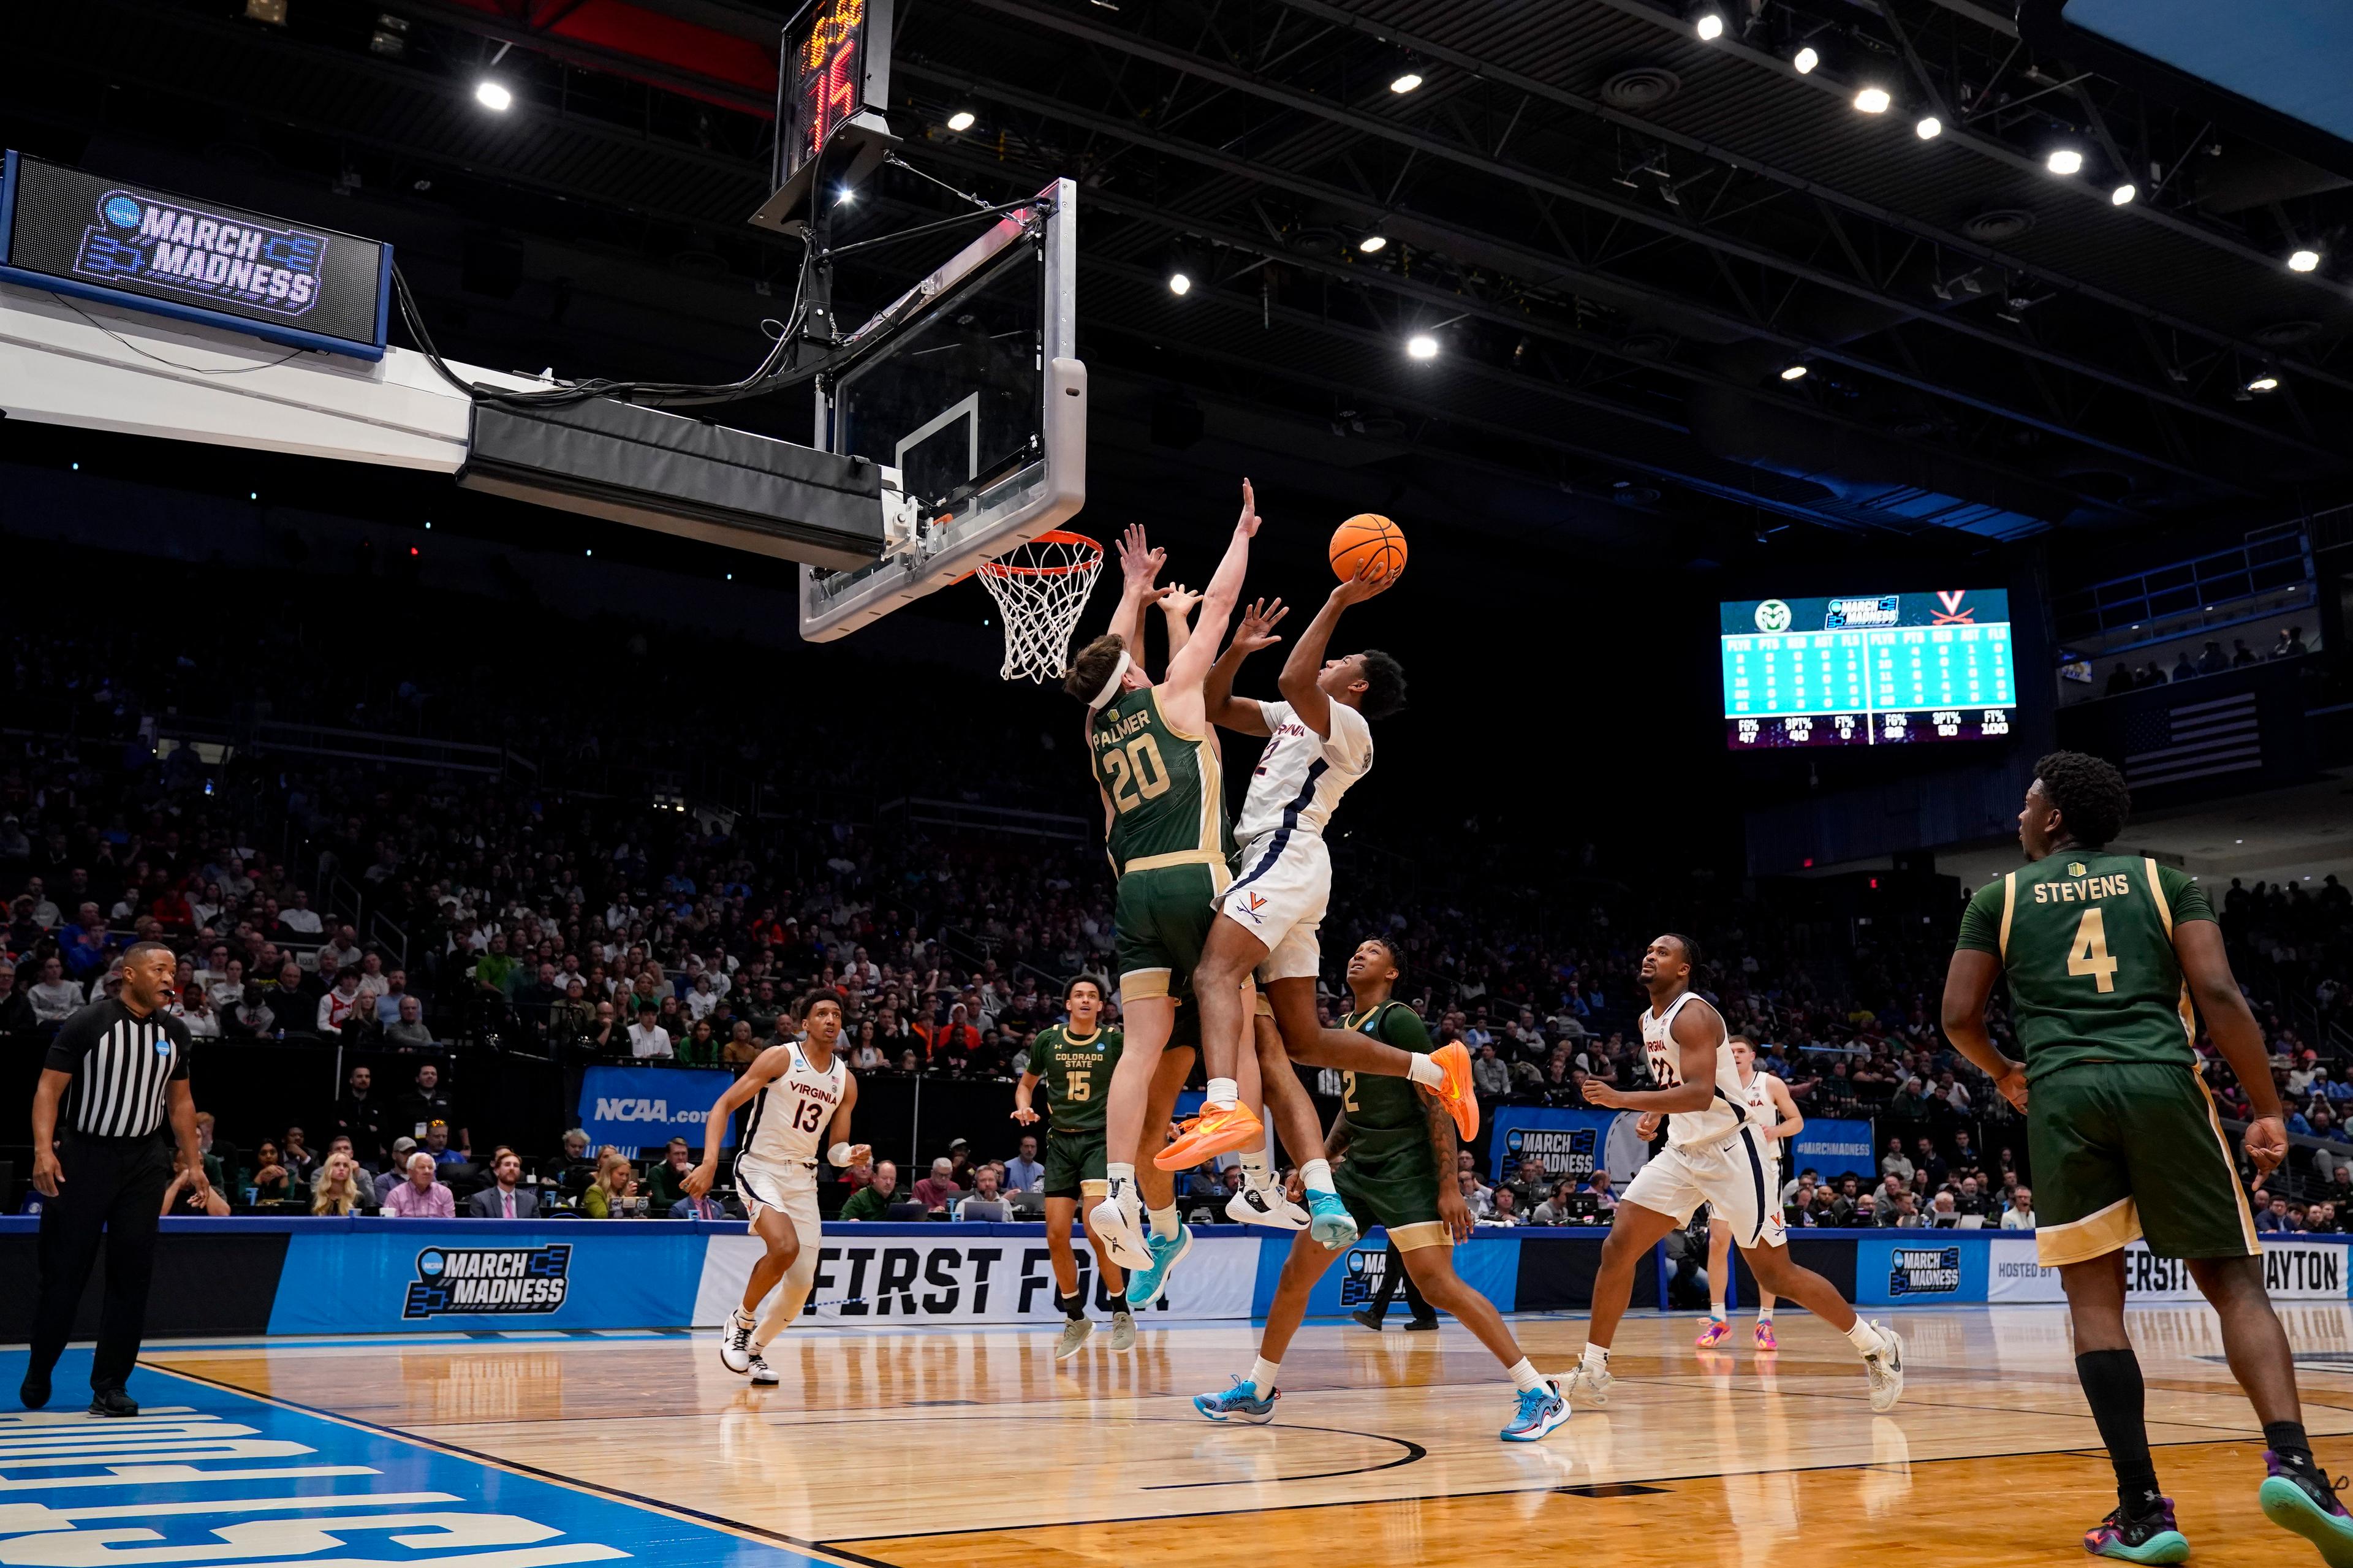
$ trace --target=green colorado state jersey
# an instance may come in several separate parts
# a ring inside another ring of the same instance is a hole
[[[2195,1068],[2195,1016],[2171,938],[2177,922],[2215,919],[2205,893],[2187,874],[2140,857],[2065,848],[1988,885],[1972,897],[1964,913],[1957,946],[1998,955],[2009,980],[2012,1022],[2031,1078],[2085,1063],[2135,1063]]]
[[[1104,1131],[1110,1080],[1124,1045],[1121,1030],[1099,1028],[1092,1037],[1072,1037],[1062,1025],[1041,1029],[1032,1045],[1027,1070],[1039,1078],[1049,1096],[1050,1127],[1053,1131],[1099,1134]]]
[[[1091,717],[1088,730],[1092,772],[1113,807],[1108,830],[1108,853],[1122,875],[1135,862],[1178,855],[1229,857],[1232,851],[1216,744],[1208,735],[1187,736],[1170,724],[1160,710],[1155,689],[1127,691]]]
[[[1350,1160],[1368,1163],[1410,1156],[1417,1148],[1425,1156],[1432,1156],[1428,1113],[1413,1082],[1407,1078],[1365,1075],[1350,1071],[1343,1073],[1343,1111],[1352,1134],[1345,1152]],[[1341,1026],[1409,1052],[1427,1053],[1430,1046],[1423,1020],[1408,1005],[1390,1000],[1366,1013],[1345,1016]]]

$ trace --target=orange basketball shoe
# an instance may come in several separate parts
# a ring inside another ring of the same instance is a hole
[[[1476,1098],[1469,1050],[1458,1040],[1430,1053],[1430,1058],[1446,1076],[1436,1092],[1455,1121],[1461,1139],[1467,1143],[1477,1137],[1482,1114]]]
[[[1261,1119],[1240,1102],[1226,1108],[1205,1107],[1198,1116],[1181,1124],[1179,1136],[1154,1156],[1154,1163],[1161,1170],[1180,1170],[1195,1166],[1223,1153],[1263,1145],[1267,1134]]]

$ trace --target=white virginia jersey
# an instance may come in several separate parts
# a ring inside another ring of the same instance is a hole
[[[1744,1101],[1749,1121],[1761,1127],[1776,1126],[1781,1118],[1779,1110],[1770,1092],[1770,1086],[1780,1082],[1775,1075],[1759,1070],[1755,1072],[1745,1093]]]
[[[742,1156],[789,1177],[801,1171],[812,1171],[847,1085],[847,1069],[842,1054],[837,1049],[827,1070],[813,1068],[799,1043],[793,1043],[789,1068],[761,1089],[754,1099],[742,1145]]]
[[[1298,718],[1289,702],[1261,701],[1261,715],[1271,733],[1253,771],[1241,815],[1235,830],[1238,842],[1245,846],[1271,834],[1306,835],[1320,841],[1323,828],[1345,789],[1368,773],[1374,756],[1369,723],[1354,707],[1335,701],[1328,703],[1330,738],[1320,738]]]
[[[1707,1110],[1672,1113],[1668,1118],[1669,1142],[1672,1145],[1719,1142],[1730,1136],[1743,1122],[1750,1090],[1740,1083],[1727,1034],[1719,1020],[1716,1026],[1715,1088],[1716,1100]],[[1686,991],[1671,1003],[1662,1016],[1654,1016],[1651,1009],[1645,1007],[1639,1019],[1650,1070],[1656,1084],[1662,1089],[1681,1087],[1685,1082],[1681,1071],[1681,1049],[1670,1033],[1676,1016],[1697,994]]]

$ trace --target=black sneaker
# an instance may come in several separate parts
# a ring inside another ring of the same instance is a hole
[[[88,1411],[90,1415],[111,1417],[133,1417],[139,1414],[139,1405],[121,1387],[95,1390],[94,1396]]]
[[[28,1370],[20,1386],[20,1400],[26,1409],[39,1409],[45,1407],[50,1399],[53,1390],[49,1373]]]
[[[2147,1499],[2141,1510],[2130,1510],[2121,1504],[2084,1537],[2084,1549],[2090,1554],[2140,1563],[2178,1563],[2188,1560],[2189,1545],[2176,1526],[2172,1500],[2159,1496]]]
[[[2265,1516],[2274,1523],[2301,1535],[2313,1543],[2331,1568],[2353,1566],[2353,1520],[2336,1495],[2336,1489],[2346,1484],[2341,1479],[2333,1485],[2316,1463],[2300,1458],[2291,1459],[2266,1449],[2267,1475],[2259,1490],[2259,1503]]]
[[[1435,1316],[1410,1318],[1405,1326],[1407,1331],[1434,1331],[1440,1326]]]
[[[1352,1314],[1354,1321],[1366,1329],[1377,1332],[1383,1331],[1383,1319],[1366,1309],[1360,1309]]]

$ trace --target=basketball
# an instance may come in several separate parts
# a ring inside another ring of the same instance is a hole
[[[1407,564],[1408,548],[1403,533],[1388,517],[1367,513],[1351,517],[1337,527],[1329,545],[1329,560],[1337,576],[1345,581],[1355,577],[1367,560],[1375,561],[1377,575],[1393,579]]]

